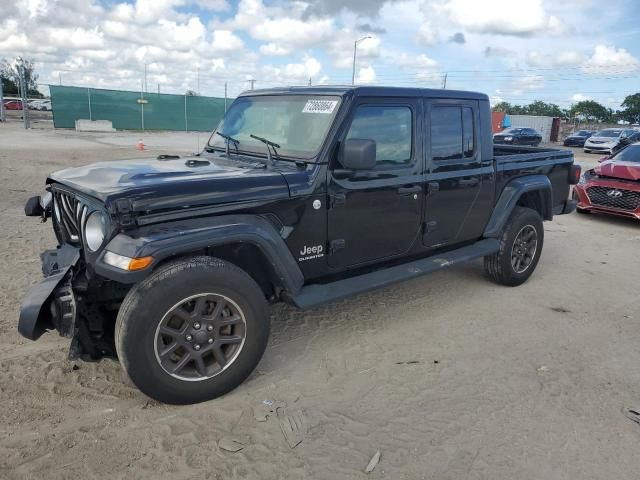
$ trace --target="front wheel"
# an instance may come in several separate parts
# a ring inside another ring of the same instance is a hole
[[[538,212],[529,208],[521,207],[516,207],[513,212],[500,238],[500,250],[495,254],[484,257],[484,264],[486,272],[493,281],[502,285],[511,286],[521,285],[530,277],[537,265],[541,254],[544,238],[544,232],[542,219]]]
[[[194,257],[170,263],[160,268],[129,291],[122,305],[116,321],[115,340],[119,360],[130,379],[143,393],[159,401],[172,404],[187,404],[200,402],[215,398],[228,392],[243,382],[258,364],[265,350],[269,334],[269,317],[267,304],[262,291],[253,279],[238,267],[221,260],[209,257]]]

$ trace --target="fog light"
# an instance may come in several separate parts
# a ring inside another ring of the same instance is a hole
[[[126,271],[134,271],[144,269],[152,263],[153,259],[151,256],[135,258],[128,257],[107,251],[102,260],[107,264]]]

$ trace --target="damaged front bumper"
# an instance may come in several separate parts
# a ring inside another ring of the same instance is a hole
[[[30,340],[36,340],[48,330],[57,329],[62,336],[72,337],[74,332],[76,312],[76,305],[71,284],[73,270],[80,258],[80,249],[66,244],[57,249],[44,251],[41,255],[42,267],[45,278],[28,292],[21,305],[18,327],[19,333]]]
[[[69,359],[96,360],[105,357],[116,358],[113,334],[118,307],[130,287],[93,275],[88,275],[79,249],[69,244],[64,244],[54,250],[48,250],[41,254],[42,268],[45,278],[27,293],[21,306],[18,327],[19,333],[30,340],[36,340],[48,330],[57,330],[60,335],[71,339]]]

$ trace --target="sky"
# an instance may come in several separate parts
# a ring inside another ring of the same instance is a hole
[[[494,103],[503,100],[522,105],[538,99],[567,107],[579,100],[593,99],[615,110],[627,95],[640,91],[640,0],[327,0],[305,1],[263,0],[138,0],[127,2],[108,0],[0,0],[0,57],[9,60],[18,56],[34,59],[43,92],[47,83],[140,91],[147,68],[147,91],[182,94],[191,89],[203,95],[223,96],[226,82],[229,98],[251,87],[252,78],[256,89],[288,85],[351,84],[354,41],[368,36],[358,44],[355,83],[442,88],[446,77],[446,88],[486,92]]]

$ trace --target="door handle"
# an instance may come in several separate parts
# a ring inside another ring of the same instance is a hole
[[[427,189],[429,195],[432,195],[436,193],[440,190],[440,187],[438,182],[429,182],[427,185],[428,188]]]
[[[415,193],[419,193],[422,192],[422,187],[418,185],[413,186],[403,187],[398,188],[398,193],[404,195]]]

